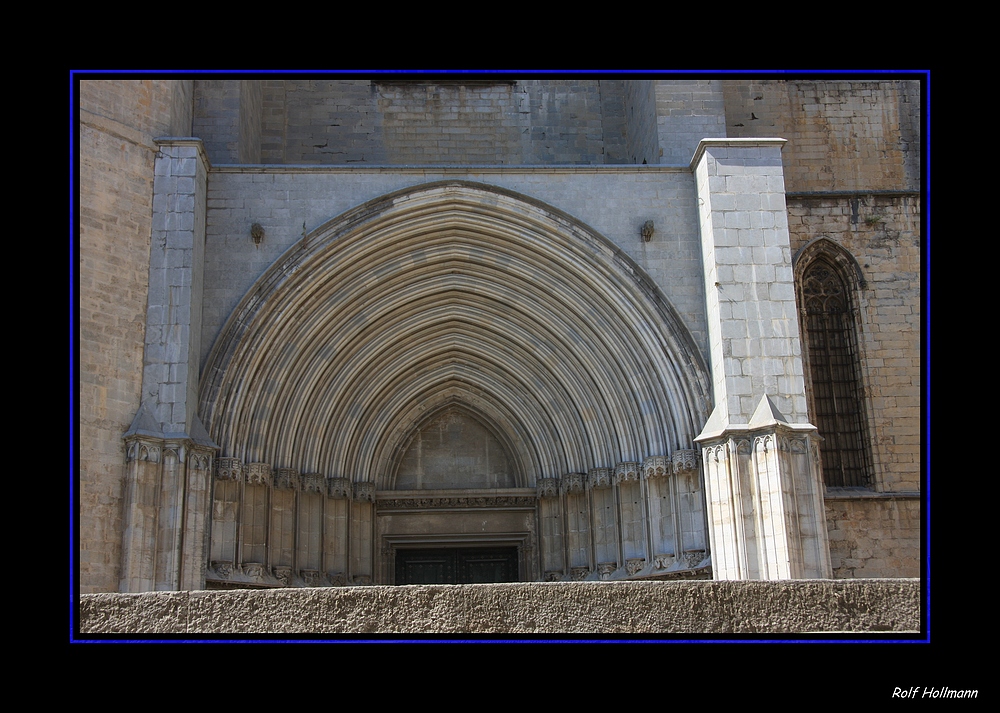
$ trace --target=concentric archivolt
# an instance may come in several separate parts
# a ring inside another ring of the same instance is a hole
[[[394,464],[416,427],[448,404],[458,404],[500,437],[517,463],[519,486],[532,486],[539,479],[688,448],[708,414],[709,389],[706,369],[685,327],[648,277],[610,242],[561,213],[522,196],[477,184],[443,183],[415,188],[368,203],[331,221],[286,254],[260,278],[229,319],[208,360],[202,383],[200,411],[223,455],[390,487]]]

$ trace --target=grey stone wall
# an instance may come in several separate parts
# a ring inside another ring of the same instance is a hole
[[[347,80],[312,77],[302,79],[206,80],[196,83],[194,133],[205,140],[206,150],[213,164],[252,163],[321,165],[389,164],[393,165],[478,164],[512,165],[629,163],[623,80],[542,80],[492,81],[484,77],[462,82],[379,79]]]
[[[686,165],[691,161],[700,140],[706,138],[723,138],[727,137],[725,108],[721,80],[668,79],[655,81],[656,118],[660,157],[659,164]]]
[[[261,162],[261,137],[263,101],[261,80],[240,80],[239,133],[238,152],[239,164],[257,164]]]
[[[305,78],[290,80],[266,80],[264,98],[265,114],[262,158],[265,163],[328,164],[389,163],[382,131],[382,118],[375,101],[375,89],[368,80],[332,80],[321,78]]]
[[[918,580],[825,580],[766,582],[626,582],[534,583],[350,587],[344,588],[209,591],[82,595],[80,602],[80,631],[84,634],[225,634],[234,636],[265,633],[310,634],[582,634],[623,635],[673,633],[710,634],[848,632],[914,632],[920,629],[920,586]]]
[[[789,140],[784,155],[786,189],[790,192],[832,190],[920,190],[920,87],[917,81],[880,81],[860,82],[826,81],[727,80],[722,83],[725,100],[726,131],[730,137],[779,137]]]
[[[601,105],[602,136],[604,156],[603,164],[623,164],[638,163],[630,158],[627,145],[627,121],[625,101],[625,84],[624,80],[604,79],[598,82]]]
[[[209,182],[202,350],[203,361],[232,309],[266,268],[315,229],[349,209],[396,190],[454,177],[495,185],[541,200],[591,226],[616,244],[652,277],[686,322],[700,348],[707,354],[707,327],[705,323],[704,291],[693,176],[685,170],[653,167],[604,167],[584,168],[500,168],[469,171],[382,169],[372,167],[299,169],[223,169],[214,171]],[[264,226],[267,236],[258,248],[250,241],[249,230],[254,221]],[[644,242],[639,231],[646,220],[652,220],[657,228],[650,242]]]
[[[194,97],[193,134],[202,140],[206,153],[213,163],[237,163],[239,159],[240,80],[227,79],[223,80],[199,80],[195,85]]]
[[[626,80],[624,84],[624,95],[626,120],[627,162],[635,164],[654,164],[660,162],[660,153],[657,132],[656,103],[655,89],[652,82],[641,80]]]

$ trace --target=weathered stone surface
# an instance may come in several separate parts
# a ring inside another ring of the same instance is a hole
[[[911,579],[823,580],[767,582],[577,582],[349,587],[332,589],[295,589],[171,592],[82,595],[80,606],[81,634],[335,634],[647,634],[670,633],[711,634],[842,632],[912,632],[920,629],[920,583]]]
[[[79,605],[80,631],[92,633],[142,633],[163,634],[183,632],[188,628],[187,620],[190,607],[190,592],[113,593],[81,594]]]

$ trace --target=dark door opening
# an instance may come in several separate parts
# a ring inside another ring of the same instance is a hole
[[[397,549],[396,554],[396,584],[453,584],[511,582],[518,581],[517,547],[469,548],[457,548]]]

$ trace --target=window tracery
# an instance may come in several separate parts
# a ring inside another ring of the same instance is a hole
[[[872,487],[871,458],[865,409],[858,329],[852,297],[852,272],[848,268],[855,266],[852,257],[836,254],[841,249],[825,239],[801,267],[798,277],[803,343],[811,386],[812,417],[823,441],[820,448],[825,482],[830,487]]]

